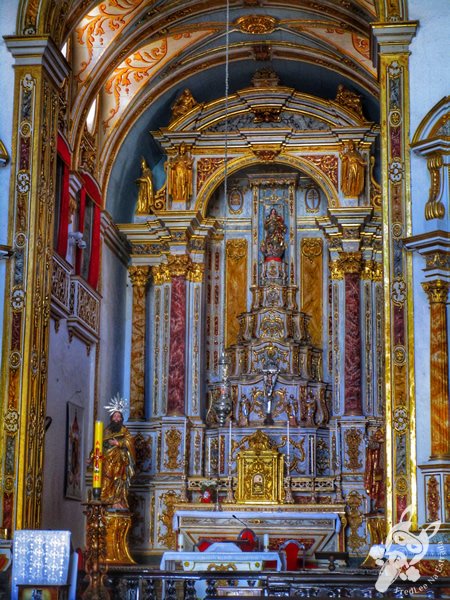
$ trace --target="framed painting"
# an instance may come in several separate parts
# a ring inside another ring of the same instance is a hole
[[[71,402],[67,402],[66,450],[65,471],[65,497],[69,499],[82,500],[83,470],[84,459],[83,454],[83,408]]]

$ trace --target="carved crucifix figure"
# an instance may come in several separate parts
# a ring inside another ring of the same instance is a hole
[[[274,391],[280,370],[278,366],[270,360],[261,371],[263,374],[265,401],[265,411],[266,415],[264,420],[264,424],[269,425],[273,424],[272,412],[273,404]]]

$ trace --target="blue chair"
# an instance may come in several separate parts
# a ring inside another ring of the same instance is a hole
[[[78,556],[76,552],[71,552],[71,531],[35,530],[17,530],[14,535],[13,544],[13,554],[11,588],[11,599],[16,600],[19,596],[20,586],[35,586],[39,588],[51,588],[58,587],[68,589],[68,600],[75,600]]]

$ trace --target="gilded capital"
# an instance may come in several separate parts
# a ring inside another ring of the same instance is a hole
[[[152,272],[153,280],[155,285],[161,285],[170,282],[171,280],[170,272],[166,263],[152,267]]]
[[[148,281],[150,273],[150,269],[149,266],[129,266],[129,276],[133,287],[145,287]]]
[[[192,263],[190,257],[187,255],[168,255],[168,266],[169,272],[171,277],[180,276],[186,277],[189,269]]]
[[[365,280],[378,281],[382,281],[383,273],[383,268],[381,263],[373,260],[367,260],[363,262],[361,274],[361,278]]]
[[[341,266],[340,261],[341,260],[335,260],[330,262],[330,275],[332,280],[343,280],[344,276],[344,273]]]
[[[356,273],[361,273],[362,267],[362,261],[360,252],[341,252],[338,259],[330,263],[331,279],[343,279],[345,274]]]
[[[204,264],[198,263],[191,263],[187,276],[187,279],[192,282],[202,282],[203,280],[204,268]]]
[[[445,304],[447,302],[449,287],[450,289],[450,282],[445,280],[438,279],[436,280],[422,283],[422,287],[427,294],[430,304],[439,303]]]

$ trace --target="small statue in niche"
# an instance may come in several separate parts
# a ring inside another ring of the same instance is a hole
[[[172,106],[172,111],[171,122],[182,116],[188,112],[194,107],[198,105],[198,102],[194,98],[190,90],[186,88],[180,95],[177,99]]]
[[[290,425],[293,427],[298,426],[299,422],[298,421],[298,402],[292,393],[290,394],[288,399],[286,403],[286,413],[288,417]]]
[[[154,195],[151,170],[148,166],[144,157],[141,157],[141,176],[136,181],[139,187],[136,209],[136,215],[146,215],[151,213],[154,202]]]
[[[305,421],[306,421],[305,425],[308,427],[315,427],[315,416],[317,408],[317,402],[314,393],[310,390],[307,394],[305,398]]]
[[[272,208],[265,220],[264,225],[266,236],[261,245],[261,249],[266,261],[271,260],[281,260],[282,257],[286,248],[285,236],[287,229],[283,218],[274,207]]]
[[[239,401],[238,418],[238,426],[245,427],[249,425],[249,420],[251,409],[251,404],[249,398],[243,393]]]
[[[358,151],[353,140],[351,140],[344,144],[343,152],[341,155],[341,189],[344,195],[348,197],[358,197],[362,192],[364,188],[364,183],[365,163],[362,156]]]
[[[178,156],[169,161],[168,166],[169,170],[168,175],[168,190],[173,202],[180,202],[187,203],[191,198],[193,189],[192,186],[192,181],[193,159],[187,154],[188,150],[187,146],[184,142],[180,144],[178,151]]]

